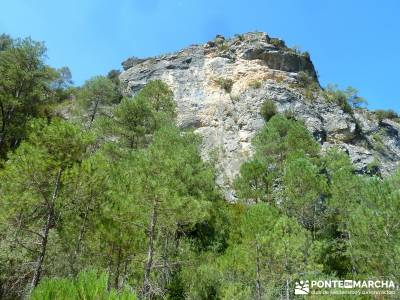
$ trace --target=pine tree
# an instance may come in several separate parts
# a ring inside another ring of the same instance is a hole
[[[114,108],[110,116],[101,119],[100,126],[102,132],[116,140],[117,143],[124,148],[133,149],[142,148],[148,146],[151,141],[152,134],[157,130],[166,126],[170,126],[174,124],[176,115],[175,110],[175,104],[173,98],[173,94],[166,84],[161,81],[158,80],[147,83],[144,87],[135,97],[129,98],[124,98],[121,103]]]
[[[111,80],[106,77],[102,76],[96,76],[86,81],[79,91],[77,100],[80,107],[85,110],[88,110],[87,121],[87,128],[90,129],[95,119],[103,110],[103,106],[118,102],[119,97],[118,93],[114,84]]]
[[[5,158],[8,151],[16,148],[27,135],[27,121],[33,117],[44,116],[42,107],[53,101],[57,98],[55,84],[56,81],[60,82],[64,80],[60,75],[61,73],[45,64],[46,49],[43,43],[33,41],[29,38],[23,39],[13,39],[3,35],[1,39],[0,54],[0,158]],[[59,87],[60,92],[64,87]]]
[[[230,245],[226,252],[219,260],[220,276],[222,281],[219,293],[222,299],[255,299],[276,298],[280,295],[290,297],[289,285],[292,278],[296,278],[298,274],[307,270],[306,262],[310,245],[310,236],[295,220],[280,215],[276,209],[264,203],[260,203],[249,206],[239,223],[239,234],[230,241]]]
[[[30,285],[32,289],[38,284],[41,278],[48,248],[51,241],[52,230],[59,225],[59,214],[63,207],[62,191],[64,173],[75,164],[79,163],[85,154],[86,148],[91,141],[91,137],[83,132],[77,127],[65,121],[55,120],[48,126],[44,121],[40,120],[31,124],[33,132],[27,142],[23,142],[16,152],[10,156],[1,175],[0,188],[2,196],[1,204],[2,208],[2,223],[7,224],[8,228],[7,239],[14,245],[18,245],[18,249],[28,250],[15,253],[17,260],[21,259],[20,264],[27,263],[26,259],[35,259],[30,274],[32,274]],[[11,264],[14,260],[11,254],[7,263]],[[20,253],[25,253],[28,257],[19,257]]]
[[[295,153],[288,157],[285,163],[284,172],[282,179],[283,191],[282,195],[283,197],[282,206],[283,210],[287,215],[295,217],[303,227],[311,231],[314,239],[324,224],[325,218],[325,199],[328,189],[325,177],[321,175],[319,167],[313,163],[311,159],[301,153]]]
[[[109,236],[109,248],[111,252],[122,250],[122,261],[131,256],[136,257],[136,262],[142,262],[142,274],[131,274],[136,278],[141,280],[141,295],[145,298],[151,298],[164,292],[171,275],[180,263],[177,257],[179,241],[178,236],[186,231],[190,231],[198,223],[207,217],[211,199],[217,198],[214,188],[214,176],[212,170],[202,162],[199,154],[197,137],[189,133],[181,135],[178,129],[171,127],[159,129],[155,134],[154,139],[149,148],[131,152],[114,167],[116,174],[112,175],[109,188],[110,202],[105,207],[105,216],[109,215],[109,221],[105,223],[104,231],[117,233]],[[115,283],[120,275],[114,271]],[[118,270],[118,261],[114,260],[113,264],[117,264],[113,269]],[[136,244],[136,248],[131,247]]]

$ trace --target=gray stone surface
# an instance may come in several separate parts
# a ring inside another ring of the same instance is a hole
[[[226,192],[227,199],[233,197],[230,187],[242,163],[252,155],[251,139],[264,124],[259,112],[264,99],[272,99],[280,112],[290,111],[296,119],[303,120],[311,133],[322,144],[322,152],[336,145],[348,153],[359,173],[368,172],[370,166],[374,163],[380,166],[374,171],[386,175],[394,171],[400,158],[400,125],[390,120],[378,121],[373,114],[367,111],[355,111],[354,115],[346,114],[337,104],[327,102],[321,95],[311,100],[304,97],[302,91],[293,85],[298,72],[305,71],[315,77],[316,72],[308,55],[299,54],[287,48],[284,43],[270,38],[264,33],[248,33],[229,40],[220,36],[204,45],[194,45],[173,54],[140,60],[136,59],[124,64],[125,71],[120,75],[124,95],[134,95],[149,81],[159,79],[168,84],[173,91],[178,111],[178,125],[184,128],[192,128],[203,137],[202,154],[205,159],[209,159],[211,154],[217,158],[218,183]],[[229,93],[218,85],[217,80],[222,78],[234,81]],[[259,87],[254,87],[254,82],[260,83]]]

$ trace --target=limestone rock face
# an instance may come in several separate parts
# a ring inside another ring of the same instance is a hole
[[[274,101],[279,111],[289,113],[299,120],[303,120],[311,134],[322,144],[322,152],[335,145],[347,152],[359,173],[376,172],[386,175],[394,171],[400,158],[400,125],[390,120],[378,121],[372,113],[364,110],[356,111],[352,114],[346,113],[335,103],[330,102],[318,95],[311,99],[307,99],[296,85],[298,72],[306,72],[316,79],[316,73],[308,55],[287,48],[281,40],[271,38],[264,33],[246,33],[227,40],[220,36],[204,45],[194,45],[172,54],[144,59],[132,58],[124,62],[125,71],[121,73],[120,78],[124,95],[134,95],[149,81],[159,79],[168,84],[174,94],[178,111],[178,125],[184,128],[192,128],[204,138],[201,149],[204,159],[216,158],[218,174],[217,182],[226,192],[226,199],[234,199],[230,186],[239,171],[240,165],[252,155],[251,140],[264,123],[260,113],[261,104],[267,99]]]

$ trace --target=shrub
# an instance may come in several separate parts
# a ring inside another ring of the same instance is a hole
[[[374,139],[375,144],[373,145],[374,149],[381,153],[384,153],[386,148],[383,140],[382,137],[384,133],[384,131],[380,130],[372,135],[373,141]]]
[[[229,47],[227,43],[225,42],[221,42],[223,43],[219,43],[217,46],[218,50],[222,52],[228,50]]]
[[[353,109],[349,102],[349,98],[345,91],[339,90],[336,85],[328,85],[324,91],[323,90],[323,95],[326,100],[330,102],[334,102],[334,103],[338,104],[345,113],[353,114]]]
[[[301,47],[297,45],[295,45],[291,48],[289,48],[290,50],[296,54],[300,55],[302,54]]]
[[[375,110],[374,112],[376,116],[380,123],[383,119],[388,119],[398,121],[399,117],[398,113],[393,110]]]
[[[380,163],[376,158],[374,160],[367,165],[366,170],[368,174],[377,174],[379,173]]]
[[[120,293],[115,290],[108,291],[107,286],[108,276],[104,273],[98,273],[94,271],[85,271],[87,272],[82,272],[75,278],[44,279],[34,290],[31,296],[30,300],[51,300],[55,299],[62,300],[98,299],[105,300],[136,300],[137,298],[133,293],[126,291],[120,292]]]
[[[217,78],[213,80],[217,85],[223,89],[228,93],[230,93],[234,82],[233,81],[232,79],[226,78]]]
[[[289,51],[301,56],[308,57],[306,58],[310,59],[310,55],[308,51],[304,51],[304,52],[302,51],[300,46],[296,45],[291,48],[288,48]]]
[[[249,83],[249,87],[254,89],[258,89],[260,88],[262,84],[261,81],[257,80],[253,80]]]
[[[292,120],[296,120],[294,112],[292,109],[289,109],[284,111],[284,115],[287,119]]]
[[[244,39],[244,35],[242,34],[235,34],[235,36],[239,41],[243,41]]]
[[[299,71],[297,75],[297,86],[301,88],[308,88],[316,83],[314,79],[309,73],[303,71]]]
[[[315,93],[319,92],[320,88],[317,82],[309,73],[303,71],[299,71],[297,75],[297,81],[294,85],[295,87],[302,88],[304,97],[308,99],[312,99],[315,97]]]
[[[301,54],[309,59],[310,59],[310,53],[307,51],[306,51]]]
[[[285,48],[286,46],[284,42],[284,41],[281,40],[277,38],[270,38],[269,43],[278,48]]]
[[[278,83],[280,83],[284,82],[285,78],[283,75],[281,75],[277,74],[279,75],[274,75],[273,79]]]
[[[362,108],[367,106],[368,104],[368,102],[363,98],[358,95],[358,90],[350,86],[345,89],[347,90],[343,91],[347,98],[347,101],[354,109],[358,108]]]
[[[261,109],[261,114],[265,121],[268,122],[273,116],[277,114],[277,109],[275,103],[271,100],[268,99],[262,104]]]

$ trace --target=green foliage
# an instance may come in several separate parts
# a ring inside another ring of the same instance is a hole
[[[247,162],[242,165],[240,171],[240,177],[238,177],[234,184],[236,190],[237,190],[239,199],[245,199],[254,201],[255,203],[271,201],[270,197],[272,190],[273,180],[275,177],[275,173],[272,171],[268,171],[264,163],[256,159]]]
[[[244,35],[242,34],[236,34],[234,35],[235,37],[236,38],[240,41],[244,41]]]
[[[0,51],[3,51],[12,47],[13,43],[14,43],[12,38],[9,35],[5,34],[1,34],[0,37]]]
[[[176,117],[176,106],[175,102],[173,98],[173,94],[169,87],[165,83],[160,80],[154,80],[147,83],[137,96],[139,98],[145,98],[149,103],[153,111],[157,113],[156,120],[159,127],[164,125],[164,121],[168,123]]]
[[[56,119],[48,126],[45,121],[41,120],[31,123],[32,133],[10,157],[0,175],[1,212],[0,217],[0,223],[5,225],[5,239],[0,245],[0,252],[4,251],[1,276],[1,280],[5,280],[6,285],[12,284],[16,277],[23,276],[24,268],[17,270],[13,268],[15,264],[24,264],[24,261],[37,261],[29,266],[28,271],[29,277],[24,280],[30,280],[33,288],[40,279],[49,244],[53,242],[52,233],[54,228],[58,228],[61,221],[59,213],[63,210],[65,204],[63,194],[63,175],[67,170],[80,162],[85,155],[86,149],[93,139],[89,134],[82,132],[79,128],[68,122]],[[24,293],[24,281],[16,280],[19,284],[12,289],[14,293]],[[22,246],[15,249],[16,244]]]
[[[293,155],[286,160],[282,181],[284,188],[283,193],[285,197],[285,200],[283,204],[286,214],[295,217],[302,226],[312,232],[314,237],[324,224],[325,218],[323,210],[322,196],[327,192],[327,186],[326,179],[320,174],[318,166],[309,158],[303,155]]]
[[[307,130],[304,125],[297,121],[288,119],[284,116],[279,114],[271,118],[255,137],[254,142],[256,150],[256,156],[265,159],[272,158],[281,165],[290,152],[296,152],[298,151],[303,152],[311,156],[316,156],[320,150],[318,145]]]
[[[350,86],[346,88],[346,89],[344,92],[347,97],[347,100],[348,102],[352,107],[354,109],[366,107],[368,104],[368,102],[363,98],[358,95],[358,90]]]
[[[288,166],[286,161],[308,157],[314,158],[318,155],[319,151],[318,145],[313,139],[305,127],[300,123],[294,120],[290,120],[279,114],[272,117],[261,130],[255,138],[253,142],[255,147],[255,155],[253,159],[243,164],[240,170],[240,174],[235,181],[234,184],[239,199],[256,203],[263,202],[267,202],[274,206],[276,203],[273,186],[280,178],[284,177],[285,170]],[[320,190],[317,191],[314,200],[317,201],[317,197]],[[309,185],[315,184],[313,180]],[[286,172],[294,172],[290,169]],[[305,183],[299,182],[299,186]],[[292,177],[290,173],[286,175]],[[297,172],[301,172],[300,168]]]
[[[291,47],[290,50],[297,54],[301,54],[302,52],[301,50],[301,46],[297,45],[295,45]]]
[[[320,89],[318,82],[308,73],[303,71],[299,71],[297,75],[297,81],[295,85],[295,86],[300,88],[303,89],[303,94],[306,99],[314,99],[317,93],[319,93]]]
[[[336,85],[328,85],[324,91],[323,90],[323,95],[327,101],[333,102],[338,104],[342,109],[345,113],[353,114],[353,109],[360,108],[368,104],[366,100],[358,96],[356,88],[349,87],[343,91],[338,89]]]
[[[309,59],[310,59],[310,55],[308,51],[304,51],[304,53],[301,49],[301,46],[297,45],[295,45],[290,48],[288,48],[288,50],[298,55],[304,56],[308,58]]]
[[[385,134],[384,130],[380,130],[372,135],[372,137],[375,143],[374,144],[374,148],[378,151],[382,153],[385,153],[385,150],[386,148],[382,139],[382,135],[383,137]]]
[[[221,52],[228,50],[229,48],[228,44],[225,42],[221,42],[223,43],[218,43],[217,46],[218,50]]]
[[[218,86],[224,90],[226,91],[224,92],[230,93],[232,89],[232,87],[234,83],[232,79],[228,78],[215,78],[214,81]]]
[[[113,289],[109,291],[107,288],[108,277],[106,273],[98,273],[94,271],[85,271],[87,272],[82,272],[74,279],[67,278],[63,279],[44,279],[33,292],[30,298],[32,300],[72,300],[87,299],[110,300],[136,300],[137,298],[134,293],[127,291],[119,292]]]
[[[101,125],[103,129],[103,131],[113,136],[118,137],[118,142],[124,146],[132,149],[142,147],[148,143],[148,135],[154,132],[156,124],[155,116],[149,103],[144,97],[132,98],[134,99],[124,98],[121,103],[114,108],[112,118],[104,118]]]
[[[254,89],[258,89],[262,86],[262,82],[258,80],[253,80],[249,83],[249,87]]]
[[[103,106],[108,105],[115,103],[119,100],[119,96],[115,85],[112,80],[106,77],[102,76],[97,76],[86,81],[79,91],[78,93],[77,102],[80,108],[88,112],[86,121],[90,129],[93,123],[98,114],[102,113]]]
[[[34,117],[50,117],[52,113],[49,105],[64,100],[68,97],[68,92],[64,91],[70,82],[70,73],[67,68],[63,68],[56,70],[50,67],[45,64],[46,49],[43,43],[35,42],[29,38],[13,40],[8,36],[2,35],[0,39],[0,148],[0,158],[5,158],[7,152],[16,148],[26,136],[29,129],[26,126],[29,120]]]
[[[269,43],[273,45],[279,49],[284,48],[286,48],[286,46],[283,40],[281,40],[277,38],[270,38]]]
[[[299,71],[297,75],[297,85],[302,88],[308,88],[314,85],[315,81],[311,76],[311,75],[306,72],[302,71]]]
[[[287,284],[287,280],[302,272],[307,268],[305,261],[309,240],[309,234],[297,224],[295,220],[280,215],[278,211],[265,204],[261,203],[249,207],[239,221],[239,235],[234,237],[230,241],[230,246],[222,257],[218,259],[218,266],[221,284],[219,289],[220,299],[263,299],[267,297],[277,298],[282,295],[280,287]]]
[[[121,71],[117,70],[112,70],[107,73],[107,78],[111,80],[114,84],[115,86],[119,86],[120,85],[119,76],[121,73]]]
[[[174,123],[176,115],[175,108],[175,104],[171,90],[162,81],[150,81],[134,98],[124,98],[119,105],[115,106],[110,117],[104,117],[99,121],[102,132],[117,139],[119,145],[132,149],[142,148],[150,143],[151,139],[151,135],[157,130],[165,126],[170,126]]]
[[[265,121],[268,122],[273,116],[277,114],[277,109],[275,103],[271,100],[267,100],[265,101],[264,101],[261,107],[261,114]]]
[[[131,220],[135,220],[130,234],[128,228],[116,235],[109,235],[110,247],[117,246],[125,252],[128,247],[136,244],[132,239],[141,238],[137,245],[136,254],[145,266],[144,271],[135,275],[141,287],[141,294],[146,297],[165,290],[166,284],[163,278],[179,266],[176,256],[179,252],[175,244],[168,244],[177,234],[193,230],[196,225],[207,218],[211,200],[217,197],[214,186],[214,178],[212,170],[203,163],[198,152],[198,141],[197,137],[189,133],[181,135],[177,129],[166,127],[156,132],[152,143],[148,149],[134,153],[114,167],[115,172],[110,183],[110,203],[105,208],[107,212],[114,211],[113,216],[118,216],[107,222],[106,231],[113,232],[109,227],[119,228]],[[164,269],[158,269],[153,266],[164,263],[175,267]],[[142,231],[143,235],[138,235],[137,229]],[[126,237],[120,236],[127,233]]]
[[[375,110],[374,113],[380,123],[383,119],[388,119],[392,120],[397,121],[399,120],[399,116],[398,113],[393,110]]]
[[[388,178],[375,177],[376,161],[367,167],[371,176],[356,174],[347,155],[335,148],[321,154],[319,146],[302,122],[296,120],[293,113],[278,114],[273,101],[268,100],[263,104],[261,113],[266,122],[253,140],[254,156],[243,164],[233,186],[238,202],[226,203],[215,184],[215,161],[203,162],[199,151],[201,139],[191,131],[181,131],[175,126],[176,108],[172,91],[160,80],[150,82],[134,97],[120,100],[118,71],[89,80],[79,89],[73,87],[69,68],[53,69],[44,64],[45,49],[43,44],[29,40],[15,40],[4,34],[0,39],[0,131],[0,159],[8,152],[8,158],[0,170],[0,299],[137,299],[182,299],[293,299],[293,282],[299,279],[400,277],[398,266],[400,261],[398,214],[400,207],[400,172]],[[89,112],[87,130],[55,117],[57,105],[67,105],[71,95],[76,93],[80,106]],[[328,101],[336,102],[348,113],[363,106],[363,101],[351,87],[342,92],[335,87],[329,87],[323,92]],[[321,92],[316,81],[306,74],[299,73],[298,86],[311,98]],[[227,92],[231,92],[233,80],[220,78],[215,82]],[[399,117],[395,113],[377,111],[378,119]],[[383,150],[382,132],[373,136]],[[284,47],[282,42],[271,39],[271,43]],[[218,37],[216,42],[224,44],[223,38]]]

